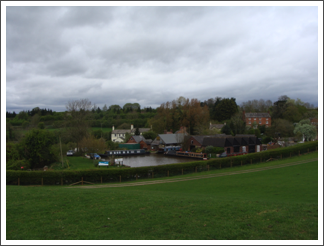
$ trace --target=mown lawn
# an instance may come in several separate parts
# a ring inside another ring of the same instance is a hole
[[[316,240],[318,236],[318,161],[313,161],[309,163],[264,171],[173,183],[128,187],[91,189],[50,186],[37,187],[11,186],[6,187],[7,196],[6,205],[6,232],[7,240],[145,240],[297,240]],[[233,167],[226,170],[233,171]]]
[[[94,164],[95,161],[92,159],[87,158],[82,156],[67,156],[66,158],[68,162],[68,167],[63,169],[64,170],[84,170],[95,169],[99,169],[108,168],[106,167],[95,167]],[[58,162],[53,164],[52,163],[51,169],[56,170],[62,170],[61,167],[62,164]],[[109,166],[109,168],[117,168],[115,167]]]

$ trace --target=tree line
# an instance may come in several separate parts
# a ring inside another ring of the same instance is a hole
[[[143,125],[153,127],[153,131],[145,133],[145,137],[153,139],[165,130],[170,130],[174,132],[182,127],[186,128],[188,133],[192,135],[199,135],[220,133],[209,129],[209,123],[226,123],[221,130],[222,133],[233,135],[245,133],[252,134],[262,138],[265,143],[279,137],[289,137],[294,136],[308,140],[312,139],[317,135],[316,127],[311,124],[309,118],[317,117],[317,110],[299,99],[293,100],[286,96],[281,96],[270,107],[270,103],[259,100],[259,103],[243,103],[240,107],[236,103],[235,98],[222,98],[218,97],[201,102],[197,99],[191,99],[182,97],[163,103],[156,109],[140,109],[140,105],[130,104],[122,108],[115,105],[101,109],[86,99],[71,101],[67,103],[65,112],[56,112],[34,108],[30,113],[23,111],[16,115],[14,119],[7,117],[7,167],[13,169],[19,169],[21,165],[35,168],[62,161],[62,167],[64,162],[61,158],[60,152],[64,153],[69,149],[76,148],[81,154],[87,151],[99,152],[109,149],[114,149],[119,147],[110,140],[110,132],[94,131],[90,128],[98,115],[98,119],[101,124],[106,120],[112,123],[115,117],[123,128],[129,128],[128,120],[137,128]],[[263,109],[268,110],[272,117],[272,125],[268,128],[258,125],[247,128],[243,119],[243,112],[248,110],[253,112]],[[15,133],[9,121],[16,120],[28,121],[32,129],[19,139],[15,139]],[[59,117],[60,127],[54,131],[48,131],[41,119],[48,116]],[[138,119],[144,120],[141,124],[134,123]]]

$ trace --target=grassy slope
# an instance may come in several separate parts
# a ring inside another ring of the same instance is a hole
[[[99,239],[154,239],[191,239],[217,240],[224,239],[255,239],[272,240],[317,239],[318,214],[317,205],[318,161],[299,165],[265,171],[206,179],[143,186],[116,188],[84,189],[70,189],[50,186],[36,187],[7,186],[7,239],[86,239],[90,240]]]

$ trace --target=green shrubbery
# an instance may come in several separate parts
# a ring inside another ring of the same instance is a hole
[[[295,145],[291,147],[281,148],[255,153],[237,156],[233,157],[212,159],[208,161],[196,161],[184,163],[172,164],[155,166],[132,168],[113,168],[97,170],[83,170],[45,171],[47,172],[41,171],[7,171],[7,184],[16,184],[19,177],[20,179],[20,184],[40,184],[43,177],[44,184],[61,184],[62,179],[64,184],[70,184],[80,181],[82,177],[86,181],[96,183],[101,182],[117,182],[121,179],[122,181],[131,180],[138,178],[161,177],[179,175],[182,173],[189,173],[207,170],[207,165],[211,169],[223,168],[261,162],[271,158],[279,159],[306,153],[317,150],[318,146],[318,141]]]
[[[220,154],[224,152],[224,148],[220,147],[207,146],[205,149],[205,153],[210,154]]]
[[[30,169],[30,163],[26,160],[11,160],[7,161],[6,165],[6,169],[9,170],[21,170],[23,167],[23,170],[27,170]]]

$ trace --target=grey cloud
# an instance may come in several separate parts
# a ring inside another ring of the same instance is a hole
[[[318,86],[318,41],[316,8],[302,7],[7,7],[7,71],[6,80],[7,108],[46,105],[51,108],[65,109],[64,105],[69,99],[88,98],[99,106],[115,104],[123,105],[130,100],[135,100],[143,106],[153,106],[182,96],[204,100],[218,96],[237,98],[237,102],[261,98],[274,100],[283,94],[317,104]]]

